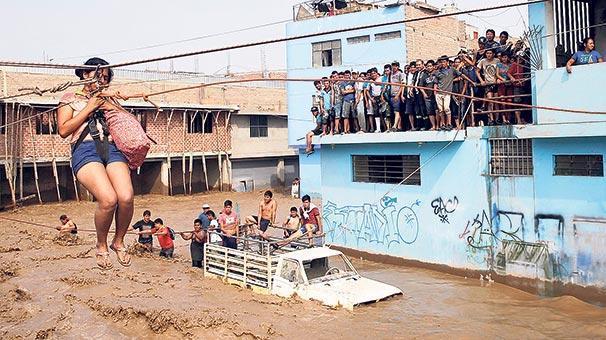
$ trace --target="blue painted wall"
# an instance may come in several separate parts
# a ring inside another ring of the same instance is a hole
[[[405,29],[404,24],[399,24],[349,32],[344,34],[332,34],[287,42],[287,66],[289,78],[306,78],[319,79],[325,76],[329,76],[332,70],[339,70],[352,69],[365,71],[372,67],[378,67],[396,60],[402,62],[406,61],[405,42]],[[390,22],[404,19],[404,12],[405,6],[400,6],[309,20],[298,21],[287,24],[286,32],[288,37],[385,22]],[[304,146],[304,140],[296,141],[314,127],[311,117],[310,110],[314,88],[313,83],[288,82],[287,86],[288,102],[289,146]],[[312,43],[340,39],[342,48],[342,65],[336,67],[312,68]],[[376,41],[374,35],[378,33],[397,31],[401,31],[401,38],[388,40]],[[347,44],[347,38],[370,34],[370,42],[366,43],[352,44]]]
[[[534,175],[523,177],[488,177],[489,144],[487,139],[468,137],[465,141],[454,143],[422,169],[420,186],[402,185],[395,188],[391,185],[353,182],[351,155],[419,154],[422,164],[444,146],[445,142],[423,143],[336,145],[323,148],[321,162],[323,212],[328,241],[342,246],[432,263],[445,264],[453,267],[485,270],[492,269],[504,274],[606,287],[606,226],[574,221],[574,217],[606,218],[606,179],[602,177],[570,177],[554,176],[553,154],[602,154],[606,159],[606,138],[577,138],[533,139],[533,157]]]
[[[548,69],[535,72],[534,81],[536,104],[542,106],[563,108],[592,111],[606,112],[606,100],[601,86],[596,86],[599,79],[606,75],[606,63],[573,66],[573,72],[569,75],[564,68]],[[545,124],[571,122],[587,122],[606,121],[606,114],[599,115],[561,112],[541,109],[536,109],[537,124]]]
[[[321,164],[322,149],[317,145],[314,153],[310,155],[306,155],[304,149],[299,150],[300,187],[300,192],[301,196],[308,194],[312,197],[321,197],[322,187]]]

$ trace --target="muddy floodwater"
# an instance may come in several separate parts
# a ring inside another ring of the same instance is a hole
[[[188,241],[176,240],[175,260],[161,259],[156,255],[135,255],[131,268],[120,268],[113,253],[114,269],[103,272],[95,267],[94,235],[81,233],[79,241],[74,243],[58,238],[53,230],[11,222],[0,221],[0,338],[145,338],[156,339],[197,337],[227,339],[383,339],[406,338],[606,338],[606,309],[569,297],[542,298],[496,283],[489,284],[476,278],[464,278],[422,269],[388,265],[357,259],[353,263],[362,274],[399,287],[405,295],[372,305],[360,307],[352,312],[326,308],[317,303],[257,294],[216,280],[204,278],[201,270],[191,267]],[[159,217],[177,230],[189,229],[202,204],[208,202],[217,213],[224,199],[233,199],[241,215],[255,213],[261,193],[216,193],[189,197],[144,196],[136,198],[136,218],[140,217],[144,209],[151,209],[153,218]],[[0,216],[47,224],[57,225],[59,214],[68,214],[81,229],[92,228],[93,202],[69,203],[25,207],[16,212],[3,212]],[[289,197],[278,195],[280,221],[286,217],[289,207],[299,203]],[[137,236],[129,235],[128,242],[132,244]]]

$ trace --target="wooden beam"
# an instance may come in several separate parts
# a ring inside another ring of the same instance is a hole
[[[31,137],[33,149],[33,164],[35,183],[38,199],[40,204],[44,203],[43,202],[41,198],[39,183],[39,179],[37,165],[37,155],[36,140],[34,131],[32,127],[31,119],[28,120],[28,121]],[[33,112],[33,107],[32,109],[32,114]]]
[[[207,170],[205,154],[204,152],[202,155],[202,162],[204,174],[205,183],[206,187],[206,191],[209,191],[209,186],[208,179]]]

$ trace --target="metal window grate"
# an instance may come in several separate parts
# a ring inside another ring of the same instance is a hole
[[[312,65],[314,68],[323,67],[333,66],[337,66],[341,65],[341,40],[334,40],[330,41],[312,43]]]
[[[370,42],[370,35],[362,35],[364,36],[359,36],[347,38],[347,43],[350,44],[354,44],[365,43]]]
[[[490,139],[490,175],[499,176],[533,176],[532,139]]]
[[[561,54],[565,56],[557,66],[564,66],[572,54],[576,52],[580,46],[578,44],[586,37],[591,36],[592,31],[589,27],[592,23],[592,18],[594,10],[592,1],[582,0],[555,0],[553,3],[554,28],[556,41],[556,53]]]
[[[208,111],[204,113],[188,113],[187,116],[188,129],[188,133],[201,133],[205,134],[213,132],[213,124],[214,116],[213,112]]]
[[[401,31],[391,31],[393,32],[388,32],[375,34],[375,41],[379,41],[393,39],[397,39],[401,38]]]
[[[267,116],[256,116],[252,115],[254,116],[250,116],[250,136],[251,138],[262,137],[267,137],[268,135],[268,123]]]
[[[374,183],[384,183],[395,184],[399,183],[405,178],[415,171],[415,173],[402,184],[409,185],[421,185],[421,177],[420,170],[416,171],[420,165],[420,155],[354,155],[352,156],[353,178],[353,182]]]
[[[604,173],[603,166],[604,166],[603,155],[554,155],[554,176],[580,176],[603,177]]]

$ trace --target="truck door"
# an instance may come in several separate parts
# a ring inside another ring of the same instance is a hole
[[[273,280],[272,293],[280,296],[287,297],[291,296],[295,291],[298,285],[303,283],[300,264],[297,261],[289,259],[282,259],[280,267]]]

